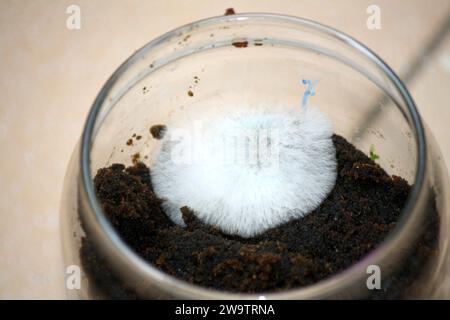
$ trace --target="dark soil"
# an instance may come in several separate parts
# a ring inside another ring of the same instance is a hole
[[[398,176],[390,176],[376,163],[340,136],[334,135],[333,140],[336,150],[338,175],[335,187],[323,203],[309,215],[272,229],[255,238],[247,239],[222,234],[217,228],[203,225],[187,207],[180,208],[187,226],[183,228],[172,223],[161,209],[162,200],[153,193],[149,170],[141,161],[128,168],[118,163],[99,170],[94,180],[97,194],[109,219],[127,244],[146,260],[165,272],[186,281],[206,287],[232,291],[247,292],[275,291],[309,285],[326,278],[352,265],[377,246],[395,226],[410,190],[408,183]],[[106,274],[100,261],[93,256],[89,243],[85,241],[81,253],[83,263],[88,272]],[[432,254],[436,235],[435,230],[418,244],[421,263]],[[417,268],[417,259],[414,270],[402,271],[402,275],[390,282],[397,286],[403,286]]]

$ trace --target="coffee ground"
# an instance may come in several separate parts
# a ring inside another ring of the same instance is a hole
[[[332,139],[336,149],[337,165],[337,180],[334,188],[320,206],[306,216],[269,230],[257,237],[248,239],[223,234],[215,227],[205,225],[198,220],[188,207],[180,207],[186,228],[174,224],[164,213],[161,207],[162,201],[153,192],[149,169],[142,161],[127,168],[121,164],[114,164],[109,167],[100,169],[94,179],[95,189],[107,216],[125,242],[141,257],[163,271],[187,282],[215,289],[247,293],[275,291],[309,285],[326,278],[352,265],[376,247],[395,226],[410,190],[410,185],[401,177],[388,175],[380,166],[340,136],[334,135]],[[95,253],[90,242],[84,237],[81,250],[81,258],[84,268],[97,282],[105,284],[113,279],[103,262]],[[390,282],[394,286],[404,286],[429,256],[433,254],[436,233],[434,228],[418,245],[419,256],[414,256],[414,268],[405,270]],[[109,297],[134,297],[124,285],[114,293],[109,292]],[[398,296],[399,288],[394,288],[394,297]]]

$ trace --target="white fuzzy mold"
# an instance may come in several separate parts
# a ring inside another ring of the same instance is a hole
[[[215,225],[224,233],[238,235],[244,237],[251,237],[296,218],[303,217],[319,206],[333,188],[336,180],[336,162],[335,149],[331,139],[332,133],[331,124],[325,116],[314,108],[305,109],[282,113],[261,112],[205,118],[195,123],[188,123],[172,127],[168,124],[166,133],[151,169],[151,176],[154,189],[157,195],[165,200],[163,206],[168,216],[177,224],[184,225],[181,215],[180,208],[187,205],[200,220],[209,225]]]

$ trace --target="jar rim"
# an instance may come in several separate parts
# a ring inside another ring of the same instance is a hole
[[[213,17],[193,22],[168,32],[151,41],[133,54],[114,72],[104,85],[95,100],[89,112],[82,135],[80,148],[81,190],[98,226],[97,230],[101,232],[104,239],[108,240],[117,253],[141,274],[152,279],[160,288],[169,287],[176,291],[180,296],[199,298],[232,299],[283,299],[316,298],[327,297],[340,291],[348,286],[354,279],[354,275],[365,273],[366,265],[371,265],[386,258],[401,241],[405,236],[404,229],[409,228],[420,213],[414,209],[423,191],[426,171],[426,144],[423,126],[413,99],[404,84],[389,66],[377,55],[364,45],[350,36],[335,29],[314,21],[287,15],[264,13],[243,13],[233,15]],[[194,27],[199,28],[229,22],[249,19],[278,21],[309,28],[331,37],[355,49],[374,63],[388,78],[398,91],[406,106],[410,117],[417,149],[416,172],[411,190],[396,227],[388,235],[378,246],[349,267],[329,277],[308,286],[274,292],[263,292],[253,294],[228,292],[204,287],[183,281],[161,271],[137,255],[120,237],[105,215],[95,192],[90,165],[90,154],[96,121],[107,94],[117,80],[134,61],[172,37],[183,32],[190,30]]]

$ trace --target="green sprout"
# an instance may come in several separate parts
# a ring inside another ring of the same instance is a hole
[[[370,147],[369,156],[372,161],[375,161],[379,159],[379,156],[380,155],[376,154],[375,149],[373,143]]]

